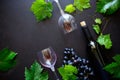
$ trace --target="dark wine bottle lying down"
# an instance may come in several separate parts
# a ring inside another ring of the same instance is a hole
[[[91,65],[94,69],[95,77],[96,79],[94,80],[110,80],[108,75],[103,69],[103,68],[105,65],[104,60],[101,53],[99,49],[99,47],[95,40],[93,38],[90,32],[88,27],[87,26],[85,21],[81,21],[83,22],[80,22],[81,27],[83,32],[86,39],[87,45],[88,57],[90,61]]]

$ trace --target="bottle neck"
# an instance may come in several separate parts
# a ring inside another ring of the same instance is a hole
[[[85,36],[85,37],[90,44],[91,41],[95,41],[94,40],[87,26],[83,27],[82,28],[83,32]]]

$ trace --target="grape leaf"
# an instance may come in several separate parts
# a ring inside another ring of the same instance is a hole
[[[74,0],[74,5],[78,10],[83,11],[83,9],[90,8],[91,7],[90,2],[90,0]]]
[[[7,48],[5,48],[1,50],[0,53],[0,71],[7,71],[14,67],[16,63],[16,62],[15,58],[17,54],[16,53],[12,51]]]
[[[51,18],[53,9],[52,3],[48,2],[45,2],[45,0],[35,0],[32,4],[30,10],[31,8],[31,10],[35,16],[37,20],[37,21],[41,21],[48,18]]]
[[[25,80],[48,80],[48,73],[43,71],[43,69],[40,64],[36,61],[31,65],[30,69],[27,69],[25,66]]]
[[[99,0],[97,3],[97,9],[96,7],[97,12],[109,15],[112,14],[117,11],[120,7],[120,0]]]
[[[119,65],[120,63],[120,55],[117,55],[113,57],[114,61],[116,61]]]
[[[109,73],[113,75],[113,77],[118,78],[120,79],[120,55],[117,55],[112,58],[116,61],[114,62],[113,62],[105,66],[104,69],[109,72]]]
[[[102,22],[103,21],[99,18],[96,18],[95,21],[96,24],[101,24]]]
[[[76,9],[73,5],[74,4],[70,4],[65,7],[65,11],[69,13],[73,13]]]
[[[61,75],[63,80],[76,80],[77,78],[77,76],[75,74],[79,73],[78,72],[77,68],[71,65],[66,65],[63,67],[58,68],[58,70],[60,74]]]
[[[110,49],[112,46],[112,42],[110,36],[110,34],[106,34],[106,35],[101,34],[97,39],[97,41],[100,45],[104,45],[106,49]]]
[[[100,29],[99,25],[92,25],[94,30],[97,34],[99,34],[101,29]]]

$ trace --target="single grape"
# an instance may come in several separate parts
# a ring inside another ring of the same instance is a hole
[[[65,50],[68,50],[68,48],[65,48]]]
[[[75,57],[72,57],[72,60],[75,60]]]
[[[93,71],[92,71],[88,74],[90,75],[94,75]]]
[[[69,50],[74,51],[74,49],[72,48]]]
[[[63,64],[68,64],[66,60],[63,60]]]
[[[63,57],[65,58],[63,59],[68,60],[68,57],[66,56]]]
[[[67,51],[64,51],[64,54],[67,54]]]
[[[86,63],[86,59],[82,59],[84,65]]]
[[[80,71],[79,75],[82,76],[85,74],[81,72]]]

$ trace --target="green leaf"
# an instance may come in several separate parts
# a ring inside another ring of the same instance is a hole
[[[112,46],[112,42],[110,36],[110,34],[106,34],[106,35],[101,34],[98,38],[97,41],[100,45],[104,45],[106,49],[110,49]]]
[[[108,72],[112,74],[116,71],[114,69],[119,65],[114,62],[112,62],[112,63],[104,67],[105,70],[108,71],[110,71]]]
[[[78,10],[83,11],[83,9],[86,9],[91,7],[90,2],[90,0],[74,0],[74,5]]]
[[[43,69],[40,64],[36,61],[31,65],[30,69],[27,69],[25,66],[25,80],[48,80],[48,73],[43,71]]]
[[[101,29],[100,29],[99,25],[92,25],[94,30],[97,34],[99,34]]]
[[[101,24],[102,22],[103,21],[99,18],[96,18],[95,21],[96,24]]]
[[[14,67],[16,63],[16,62],[15,58],[17,54],[16,53],[12,51],[7,48],[5,48],[1,50],[0,53],[0,71],[7,71]]]
[[[76,10],[74,6],[72,5],[74,4],[70,4],[65,7],[65,11],[69,13],[72,13]]]
[[[120,63],[120,55],[117,55],[112,58],[117,62],[118,62],[119,65]]]
[[[109,72],[109,73],[113,75],[113,77],[118,78],[120,79],[120,60],[119,62],[120,58],[120,55],[117,55],[112,58],[116,61],[114,62],[113,62],[105,66],[104,69]]]
[[[97,12],[109,15],[112,14],[117,11],[120,7],[120,0],[99,0],[97,3]]]
[[[63,80],[76,80],[77,78],[77,76],[75,74],[79,73],[78,72],[77,68],[71,65],[66,65],[63,67],[58,68],[58,70],[60,74],[61,75]]]
[[[51,18],[53,9],[52,3],[48,2],[45,2],[45,0],[37,0],[33,2],[31,8],[30,8],[33,13],[35,16],[37,20],[37,21],[41,21],[48,18]]]

